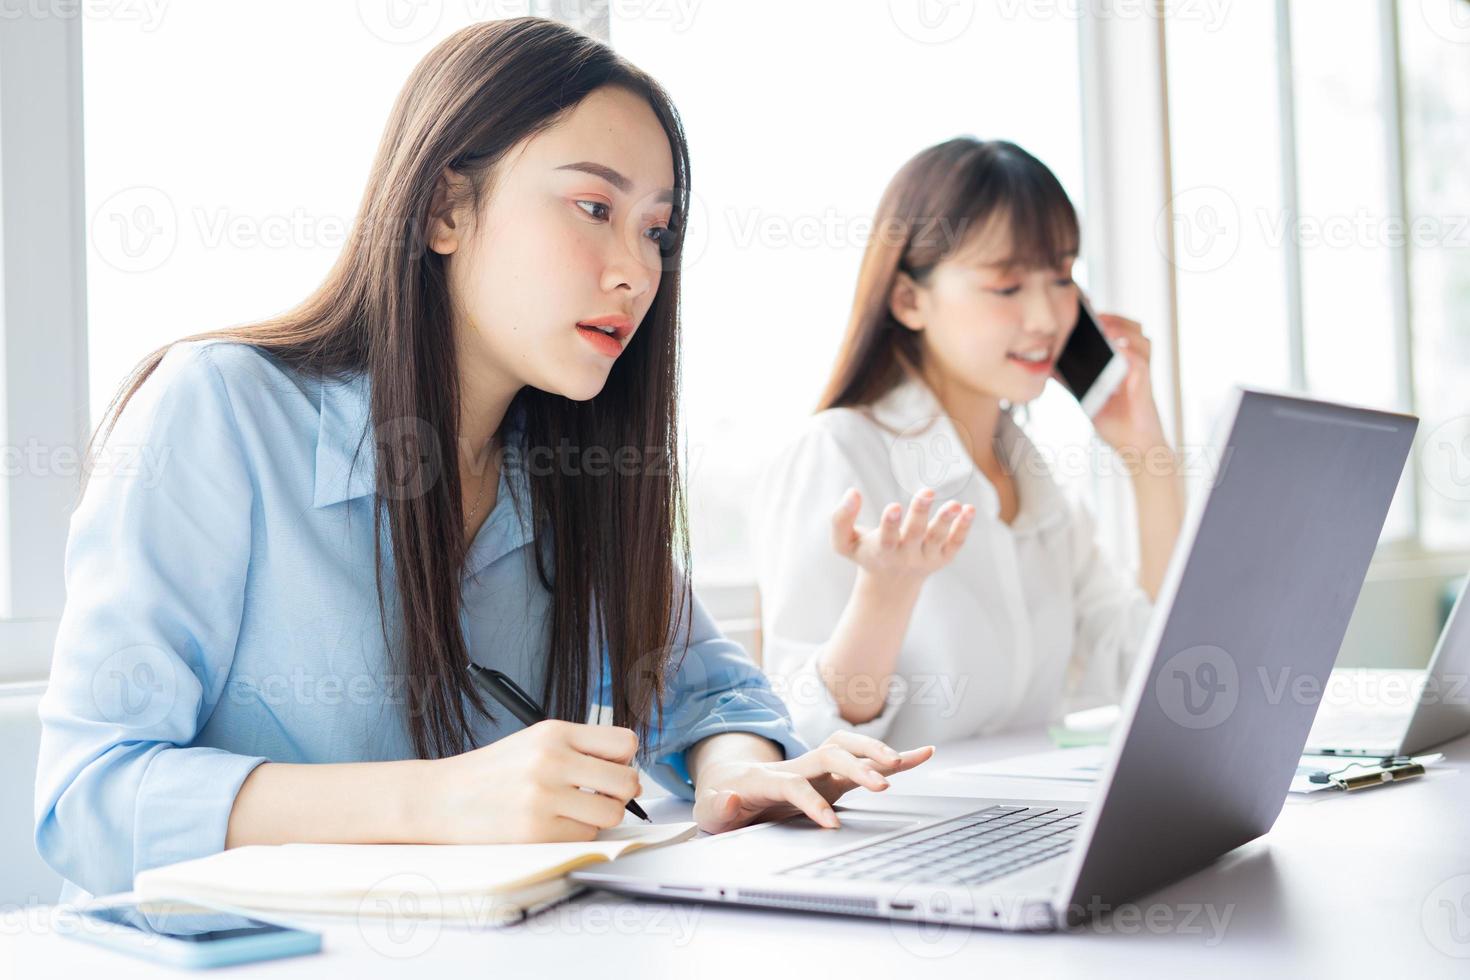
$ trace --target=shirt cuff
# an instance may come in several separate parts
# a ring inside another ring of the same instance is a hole
[[[779,745],[786,760],[807,753],[808,746],[793,729],[789,718],[756,698],[742,694],[727,694],[718,715],[712,715],[691,730],[680,742],[679,746],[656,757],[645,771],[660,785],[681,798],[693,800],[695,788],[687,766],[686,754],[688,749],[705,737],[726,732],[746,732],[764,737]]]
[[[134,874],[142,871],[224,851],[229,817],[240,786],[254,768],[269,759],[258,756],[245,756],[210,747],[173,747],[160,750],[150,762],[139,789],[135,819]]]
[[[842,718],[840,708],[818,669],[819,651],[804,661],[800,667],[786,677],[788,689],[781,692],[792,713],[794,726],[799,734],[809,745],[819,745],[835,732],[844,730],[883,740],[899,708],[907,700],[908,686],[900,674],[891,674],[883,706],[877,715],[865,722],[854,724]]]

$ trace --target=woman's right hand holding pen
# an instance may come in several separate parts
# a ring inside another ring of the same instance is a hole
[[[480,748],[429,762],[427,792],[434,805],[424,807],[424,818],[432,822],[423,839],[447,843],[519,843],[592,840],[600,829],[617,826],[624,818],[626,804],[642,792],[638,772],[633,763],[638,744],[637,734],[627,728],[547,719]]]

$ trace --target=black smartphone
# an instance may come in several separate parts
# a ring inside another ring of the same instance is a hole
[[[1098,325],[1085,296],[1080,298],[1078,320],[1058,357],[1055,370],[1062,383],[1077,399],[1089,417],[1096,415],[1127,376],[1128,368],[1127,361],[1109,342]]]

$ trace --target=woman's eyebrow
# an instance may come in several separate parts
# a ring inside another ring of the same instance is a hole
[[[623,193],[628,193],[633,187],[632,181],[613,168],[592,161],[580,161],[556,167],[557,170],[571,170],[581,172],[601,178]],[[666,189],[659,192],[656,198],[657,203],[671,203],[673,199],[673,189]]]

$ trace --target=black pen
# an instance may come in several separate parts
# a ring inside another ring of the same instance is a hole
[[[497,670],[482,667],[474,662],[469,662],[470,672],[482,689],[508,710],[527,727],[548,719],[542,709],[507,675]],[[636,800],[629,800],[626,805],[627,811],[647,823],[653,823]]]

